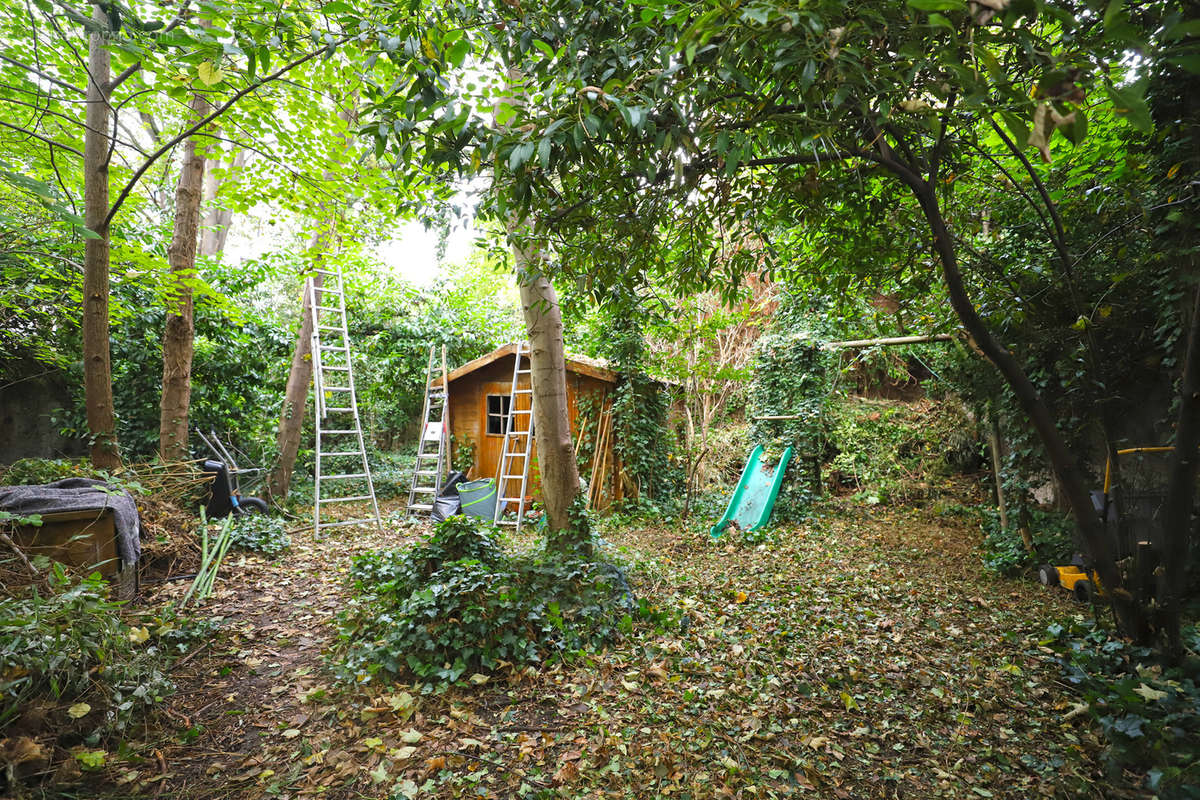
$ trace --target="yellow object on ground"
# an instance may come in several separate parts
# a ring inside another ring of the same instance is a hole
[[[1103,588],[1098,576],[1094,571],[1086,571],[1074,565],[1062,566],[1043,565],[1039,570],[1039,581],[1047,586],[1061,586],[1072,592],[1079,602],[1087,602],[1091,600],[1093,595],[1104,596]]]

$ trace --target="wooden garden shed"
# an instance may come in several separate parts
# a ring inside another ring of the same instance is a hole
[[[511,342],[448,373],[450,431],[452,438],[452,466],[458,470],[470,462],[469,478],[496,478],[509,408],[517,345]],[[580,468],[585,477],[593,464],[605,463],[603,488],[593,506],[603,509],[621,497],[620,467],[613,455],[611,435],[597,460],[590,459],[598,432],[600,412],[611,404],[611,396],[620,376],[602,361],[569,355],[565,360],[569,419],[577,453],[581,451],[590,458]],[[534,443],[528,494],[539,500],[536,447]],[[530,415],[518,415],[513,421],[522,430]],[[520,375],[518,388],[529,389],[529,375]],[[528,402],[529,395],[518,395],[518,402]],[[528,369],[527,355],[521,368]]]

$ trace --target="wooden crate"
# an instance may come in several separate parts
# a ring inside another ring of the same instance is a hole
[[[15,528],[12,538],[20,548],[30,556],[43,555],[61,563],[90,571],[97,570],[116,585],[118,599],[130,600],[137,592],[136,564],[124,564],[118,553],[114,516],[111,509],[93,510],[58,512],[41,515],[42,526],[20,525]]]

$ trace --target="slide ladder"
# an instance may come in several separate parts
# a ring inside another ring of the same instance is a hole
[[[769,519],[782,484],[784,474],[792,456],[792,447],[788,445],[775,467],[763,462],[764,447],[758,444],[751,453],[725,514],[710,532],[711,538],[719,538],[726,529],[732,525],[743,531],[754,531],[766,525]]]

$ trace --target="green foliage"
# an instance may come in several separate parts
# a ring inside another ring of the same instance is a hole
[[[408,285],[371,264],[361,273],[347,275],[349,323],[355,349],[355,374],[360,403],[370,409],[368,421],[382,447],[391,448],[397,438],[419,420],[422,409],[424,382],[430,345],[438,348],[436,358],[440,359],[440,347],[445,346],[448,365],[453,368],[522,336],[514,307],[497,289],[497,284],[508,280],[483,265],[468,265],[454,269],[448,277],[431,288],[423,289]]]
[[[1109,773],[1115,776],[1128,769],[1144,776],[1144,787],[1163,799],[1200,797],[1200,660],[1200,633],[1194,625],[1184,629],[1185,646],[1192,654],[1182,666],[1163,669],[1149,648],[1134,646],[1090,621],[1076,620],[1066,625],[1052,624],[1043,643],[1057,652],[1066,679],[1080,696],[1081,709],[1097,722],[1109,744],[1105,754]]]
[[[614,456],[639,490],[638,494],[652,499],[663,497],[669,490],[679,488],[678,476],[669,468],[670,440],[666,433],[667,396],[662,387],[644,372],[645,343],[640,326],[628,315],[629,324],[612,326],[604,343],[612,364],[622,375],[612,398]]]
[[[612,449],[627,482],[636,491],[626,493],[626,501],[650,507],[671,506],[678,498],[684,477],[674,454],[674,443],[666,424],[670,396],[666,386],[650,377],[646,371],[649,359],[644,330],[649,315],[642,300],[615,291],[603,298],[604,302],[576,326],[578,335],[589,352],[606,360],[621,375],[618,384],[606,398],[612,408]],[[593,430],[600,411],[597,401],[585,397],[579,405],[579,419]],[[581,469],[590,469],[595,443],[590,437],[577,454]],[[571,307],[584,298],[567,294],[568,316]]]
[[[983,548],[983,562],[985,567],[1000,574],[1013,575],[1040,564],[1062,565],[1069,564],[1076,550],[1074,521],[1064,513],[1032,508],[1026,512],[1027,522],[1034,544],[1034,551],[1030,552],[1026,549],[1017,524],[1010,520],[1008,530],[1001,530],[998,510],[987,508],[982,510],[983,516],[981,524],[984,535]]]
[[[278,407],[286,374],[287,357],[294,335],[290,324],[272,311],[270,294],[258,285],[276,277],[272,266],[257,261],[236,269],[217,267],[204,271],[203,290],[198,290],[195,311],[196,338],[192,373],[191,418],[195,428],[215,429],[250,452],[252,461],[265,462],[273,440],[273,421],[268,410]],[[149,461],[157,453],[162,379],[161,345],[165,310],[164,289],[151,274],[121,281],[113,287],[113,331],[112,352],[115,406],[120,440],[127,459]],[[71,404],[53,415],[65,435],[85,438],[86,426],[82,387],[82,365],[75,360],[67,365],[48,364],[53,371],[64,376],[73,391]],[[34,333],[49,348],[66,352],[78,352],[78,343],[62,334],[75,326],[68,306],[56,307],[56,323]],[[150,238],[157,233],[151,230],[138,232]]]
[[[940,403],[906,403],[846,398],[830,406],[832,428],[829,443],[834,455],[829,467],[835,479],[854,490],[870,503],[901,502],[924,498],[930,494],[932,482],[976,464],[979,445],[972,425],[951,397]]]
[[[18,460],[0,473],[0,485],[16,486],[21,485],[40,485],[68,478],[86,478],[105,481],[111,490],[124,490],[136,495],[146,493],[137,473],[129,470],[117,470],[115,474],[93,467],[87,459],[51,459],[27,458]]]
[[[0,181],[0,229],[4,234],[0,241],[0,282],[6,287],[0,294],[0,383],[16,382],[48,368],[63,369],[71,365],[71,354],[79,349],[79,321],[64,311],[81,303],[81,286],[72,267],[81,258],[83,243],[53,226],[53,216],[40,206],[25,203],[20,194]]]
[[[635,605],[623,573],[611,564],[552,556],[511,556],[504,551],[495,528],[465,516],[455,516],[437,526],[429,540],[407,552],[383,551],[357,557],[351,575],[357,596],[339,619],[341,643],[336,668],[345,679],[363,682],[379,677],[410,674],[439,686],[454,683],[478,669],[494,669],[507,664],[533,664],[607,642],[631,625]]]
[[[562,529],[555,531],[547,530],[544,545],[545,550],[550,557],[570,561],[586,561],[593,558],[597,544],[595,519],[589,510],[586,495],[582,492],[578,492],[567,509],[568,524]],[[541,524],[548,520],[543,513]]]
[[[278,556],[290,547],[291,541],[282,518],[270,516],[259,513],[250,513],[236,517],[232,523],[231,540],[232,546],[261,553],[272,558]]]
[[[254,271],[239,277],[233,269],[209,275],[212,288],[220,300],[198,299],[195,312],[195,350],[192,373],[190,419],[194,427],[207,431],[213,429],[249,452],[254,463],[266,462],[273,433],[272,411],[278,407],[286,378],[287,359],[295,333],[267,304],[265,295],[248,284]],[[140,310],[130,315],[114,332],[113,354],[114,398],[118,412],[118,434],[123,447],[133,456],[147,461],[157,452],[161,393],[161,332],[165,317],[164,304],[145,299]],[[130,307],[138,305],[131,297]]]
[[[131,628],[121,617],[121,604],[108,599],[106,582],[96,573],[73,583],[61,566],[54,563],[50,576],[51,586],[45,593],[35,589],[26,597],[0,597],[0,731],[36,703],[50,703],[55,720],[84,736],[124,730],[138,717],[162,700],[173,688],[166,671],[166,656],[170,650],[143,629]]]
[[[773,514],[774,520],[793,520],[802,516],[817,494],[810,476],[804,474],[810,457],[822,455],[828,435],[826,413],[829,401],[829,388],[827,372],[828,355],[808,331],[791,325],[792,319],[782,315],[775,325],[758,340],[755,355],[748,413],[752,418],[750,436],[752,444],[762,444],[764,448],[764,463],[776,463],[787,446],[793,447],[793,456],[786,473]],[[755,419],[764,416],[786,416],[795,418],[780,420]]]
[[[1012,5],[995,14],[961,3],[878,6],[813,1],[798,7],[767,3],[731,10],[722,2],[593,3],[582,10],[578,0],[554,0],[531,9],[498,2],[449,6],[476,52],[485,51],[524,78],[498,68],[489,79],[446,63],[418,104],[410,96],[377,94],[376,148],[419,157],[419,170],[495,172],[483,209],[494,219],[528,215],[540,244],[553,243],[565,256],[560,269],[587,284],[630,286],[659,273],[684,291],[708,284],[735,291],[742,273],[787,265],[790,252],[774,248],[774,230],[796,224],[795,212],[805,201],[879,174],[875,165],[899,155],[919,174],[935,163],[956,177],[975,159],[981,119],[998,114],[1022,146],[1060,152],[1084,139],[1096,99],[1107,93],[1116,113],[1148,131],[1143,82],[1122,84],[1130,48],[1153,60],[1193,47],[1184,35],[1167,40],[1159,32],[1181,20],[1177,6],[1163,3],[1133,21],[1120,10],[1104,15],[1067,13],[1044,3]],[[892,253],[912,257],[910,238],[879,242],[880,264]],[[645,177],[646,191],[612,191],[613,185],[632,176]],[[463,95],[496,116],[465,113]],[[822,201],[811,208],[813,220],[826,211]],[[1063,120],[1052,124],[1050,97]],[[844,162],[858,174],[841,174]]]
[[[731,487],[736,485],[745,464],[746,456],[753,448],[751,437],[752,424],[747,421],[729,423],[712,429],[709,434],[709,442],[712,452],[707,460],[716,485]]]
[[[367,556],[356,563],[353,573],[354,580],[368,583],[383,584],[394,579],[387,576],[405,575],[408,583],[395,587],[400,591],[411,591],[448,563],[463,560],[474,560],[488,566],[498,565],[504,558],[502,535],[498,528],[482,523],[477,518],[456,514],[436,526],[434,534],[422,545],[413,548],[400,555],[395,551],[385,551]]]
[[[71,477],[98,477],[98,471],[92,467],[87,459],[48,459],[29,458],[18,460],[0,473],[0,484],[12,486],[27,485],[40,485]]]

